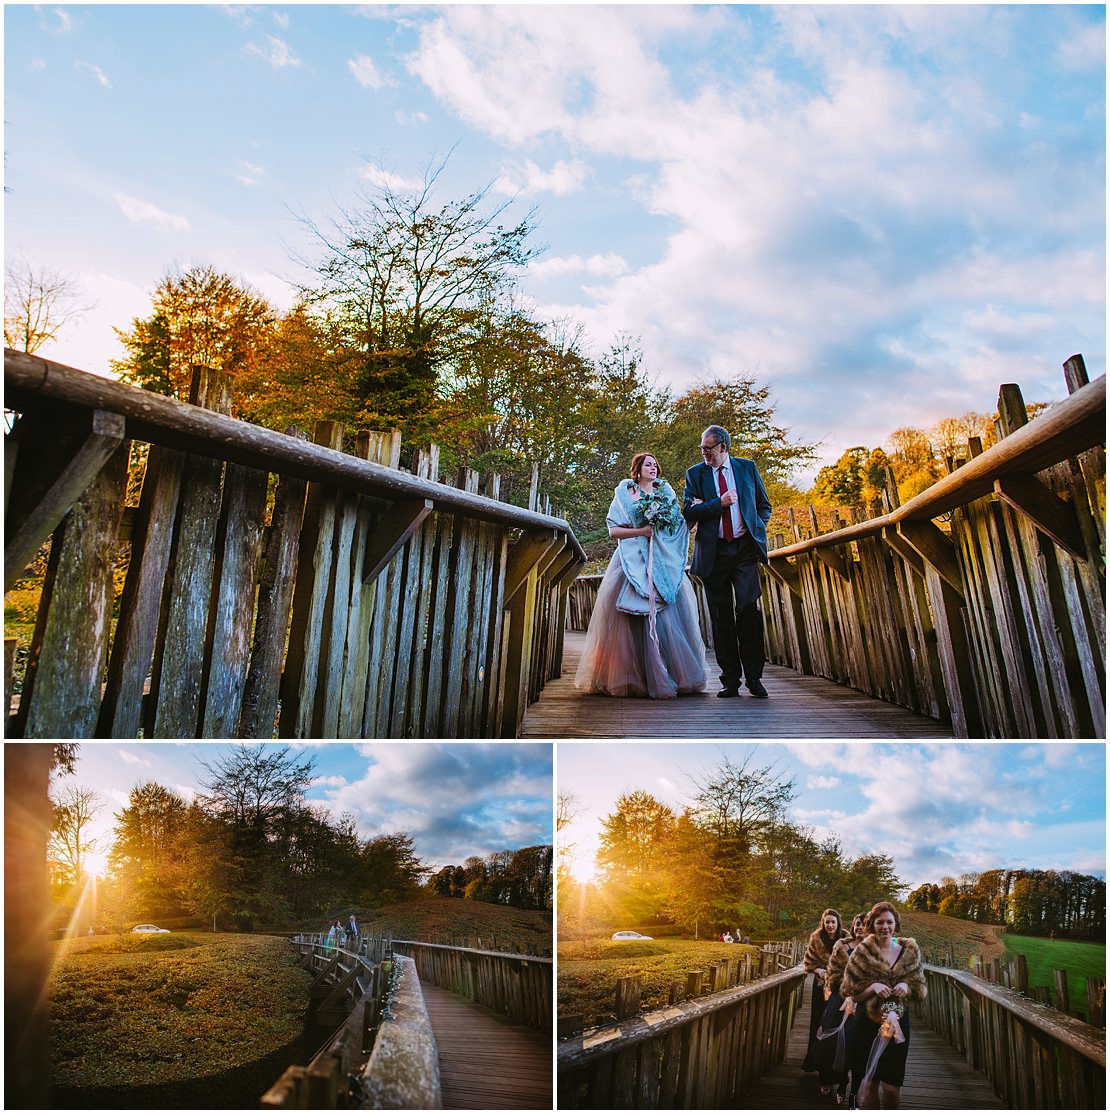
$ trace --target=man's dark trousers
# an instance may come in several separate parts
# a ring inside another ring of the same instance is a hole
[[[711,615],[715,650],[722,685],[727,689],[739,688],[742,674],[749,684],[761,678],[764,665],[764,634],[762,613],[759,607],[760,591],[760,550],[747,533],[730,542],[718,537],[712,572],[704,579]]]

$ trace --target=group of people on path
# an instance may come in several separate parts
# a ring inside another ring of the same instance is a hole
[[[598,591],[575,684],[586,693],[663,698],[706,691],[705,647],[698,620],[696,600],[686,569],[690,525],[697,527],[689,573],[703,581],[708,599],[721,686],[717,697],[737,697],[743,681],[752,697],[763,699],[764,637],[760,600],[759,564],[767,560],[766,524],[773,510],[755,463],[729,455],[731,437],[723,427],[712,425],[701,437],[702,463],[687,469],[682,506],[670,484],[662,477],[658,461],[651,452],[638,452],[631,461],[630,478],[618,484],[606,519],[610,535],[618,544]]]
[[[747,944],[751,943],[749,935],[741,935],[741,931],[738,927],[734,933],[727,930],[720,936],[721,942],[730,943],[740,943]]]
[[[927,993],[921,949],[913,938],[899,937],[900,917],[892,903],[882,901],[852,919],[850,932],[844,929],[840,915],[834,908],[824,910],[819,927],[810,935],[803,961],[805,972],[814,975],[808,1047],[802,1071],[819,1073],[820,1092],[851,1108],[898,1108],[905,1075],[910,1038],[909,1001],[923,1001]]]
[[[334,948],[345,946],[348,951],[357,951],[361,933],[355,916],[352,912],[345,927],[339,919],[331,922],[324,940],[324,947],[326,952],[330,952]]]

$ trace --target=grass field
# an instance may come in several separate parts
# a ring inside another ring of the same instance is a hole
[[[616,980],[620,977],[639,975],[641,979],[643,1009],[665,1006],[670,983],[677,980],[685,982],[688,973],[696,970],[707,971],[710,964],[739,957],[747,952],[758,953],[757,947],[709,941],[669,939],[663,940],[621,943],[604,940],[593,940],[560,946],[557,970],[558,1015],[583,1014],[587,1025],[610,1019],[614,1012]]]
[[[1106,978],[1106,948],[1104,944],[1021,936],[1007,933],[1002,937],[1008,957],[1025,955],[1030,986],[1048,986],[1054,995],[1054,969],[1067,970],[1071,1010],[1087,1014],[1086,980],[1088,976]]]
[[[497,950],[522,952],[543,955],[552,955],[552,919],[550,911],[522,910],[506,906],[455,898],[424,897],[384,906],[359,918],[363,931],[377,935],[390,927],[395,938],[424,940],[430,942],[446,942],[448,938],[481,938],[483,948],[493,939]]]
[[[900,915],[903,935],[914,938],[929,959],[944,957],[948,943],[952,944],[956,966],[966,970],[973,956],[982,955],[988,962],[1003,955],[1005,934],[1001,925],[981,925],[973,922],[933,913],[902,911]]]
[[[287,942],[278,937],[177,933],[154,936],[120,935],[77,939],[56,945],[51,1008],[51,1049],[56,1106],[107,1107],[251,1106],[293,1057],[292,1047],[300,1043],[311,975],[300,968]]]

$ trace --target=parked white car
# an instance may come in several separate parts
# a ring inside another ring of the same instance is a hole
[[[652,937],[633,931],[618,931],[610,938],[614,941],[643,940],[652,940]]]
[[[134,933],[168,933],[171,931],[151,924],[141,924],[134,927],[131,931]]]

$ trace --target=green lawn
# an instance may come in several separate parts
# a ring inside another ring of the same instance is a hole
[[[1104,978],[1106,969],[1106,946],[1102,944],[1022,936],[1006,933],[1002,937],[1008,958],[1025,954],[1030,986],[1048,986],[1054,994],[1054,968],[1067,970],[1071,1010],[1087,1014],[1086,978],[1090,976]]]
[[[758,954],[758,947],[709,941],[666,939],[622,943],[598,939],[559,945],[557,970],[558,1015],[582,1014],[587,1025],[610,1020],[614,1011],[617,978],[638,975],[641,979],[643,1009],[665,1006],[670,983],[677,980],[685,983],[688,973],[697,970],[707,972],[710,964],[741,957],[748,952]]]

